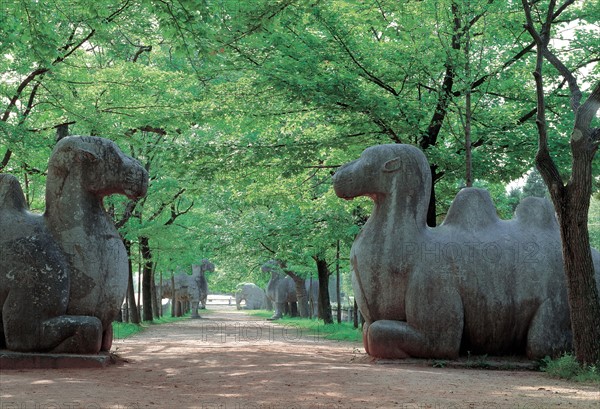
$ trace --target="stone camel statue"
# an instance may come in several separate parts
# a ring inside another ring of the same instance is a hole
[[[352,246],[350,257],[353,269],[353,286],[357,302],[364,317],[363,338],[365,349],[371,356],[389,358],[421,357],[428,358],[456,358],[462,352],[497,355],[524,354],[533,359],[554,355],[571,348],[570,321],[558,226],[552,205],[545,199],[527,198],[520,203],[512,220],[499,220],[488,191],[468,187],[457,194],[442,225],[431,229],[425,224],[431,185],[430,169],[424,154],[414,146],[397,144],[374,146],[366,149],[358,159],[339,168],[332,179],[335,191],[340,198],[369,197],[375,202],[373,212]],[[600,255],[593,249],[597,284],[600,284]]]
[[[145,195],[148,184],[148,173],[137,161],[123,154],[115,143],[103,138],[70,136],[62,139],[56,144],[49,161],[46,189],[46,209],[42,215],[29,213],[19,182],[11,175],[0,175],[0,302],[1,309],[0,338],[1,346],[16,351],[78,353],[97,353],[101,350],[109,350],[112,343],[112,321],[116,318],[127,287],[128,259],[124,245],[111,219],[103,208],[103,197],[113,194],[122,194],[132,199]]]

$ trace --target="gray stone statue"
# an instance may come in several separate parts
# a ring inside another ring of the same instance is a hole
[[[281,270],[280,264],[277,261],[273,260],[267,262],[261,266],[261,270],[266,273],[270,273],[271,277],[267,285],[266,294],[273,304],[275,310],[274,315],[270,318],[273,320],[279,319],[287,312],[293,316],[297,314],[297,301],[296,286],[293,280]]]
[[[148,174],[137,161],[123,154],[115,143],[103,138],[72,136],[59,140],[49,160],[46,190],[46,211],[41,215],[29,213],[19,182],[12,175],[0,175],[0,304],[1,308],[0,339],[1,346],[16,351],[80,353],[93,353],[110,349],[112,341],[112,321],[116,318],[127,287],[128,260],[124,245],[112,221],[103,208],[102,200],[106,195],[123,194],[132,199],[145,195],[148,183]]]
[[[238,310],[242,309],[241,304],[242,301],[245,301],[245,305],[244,309],[251,310],[263,309],[267,309],[267,297],[265,291],[254,283],[242,283],[238,285],[235,294],[235,298],[236,306]]]
[[[176,291],[176,295],[177,301],[183,303],[188,306],[184,309],[191,307],[191,318],[200,318],[198,311],[201,296],[199,278],[199,272],[193,270],[192,276],[186,273],[180,273],[174,276]]]
[[[400,144],[374,146],[365,150],[360,158],[341,167],[333,177],[334,190],[339,197],[349,199],[360,196],[371,197],[374,202],[373,212],[352,246],[353,286],[357,302],[365,320],[363,335],[365,349],[372,356],[390,358],[418,357],[431,358],[453,358],[468,351],[475,354],[524,354],[531,358],[551,356],[571,348],[570,322],[559,232],[553,209],[547,199],[527,198],[520,203],[512,220],[500,220],[488,192],[481,189],[469,188],[461,190],[454,200],[442,225],[435,228],[426,227],[426,216],[431,185],[430,169],[424,154],[415,147]],[[593,249],[597,281],[600,285],[600,255]]]
[[[196,264],[192,265],[192,275],[179,269],[178,273],[174,275],[175,289],[175,293],[173,293],[172,285],[170,280],[164,280],[162,290],[161,288],[162,297],[171,299],[171,304],[177,311],[174,315],[181,315],[191,307],[191,318],[201,318],[198,312],[199,308],[205,309],[208,292],[208,283],[205,274],[207,272],[214,271],[215,265],[206,259],[202,259],[201,264]],[[178,307],[182,307],[178,310],[177,310]]]
[[[207,259],[202,259],[200,265],[192,265],[193,275],[196,279],[199,291],[199,302],[200,308],[205,309],[206,307],[208,292],[208,282],[205,274],[208,272],[214,272],[216,266]]]

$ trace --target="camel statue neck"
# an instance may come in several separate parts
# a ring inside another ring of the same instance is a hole
[[[389,193],[377,195],[373,198],[374,202],[374,207],[373,212],[369,220],[373,219],[380,228],[391,229],[397,232],[401,229],[405,232],[415,231],[415,233],[425,230],[427,226],[427,212],[429,201],[429,197],[421,189],[424,187],[420,186],[415,189],[407,189],[403,188],[397,184],[394,184],[394,188]]]
[[[52,168],[49,168],[46,186],[46,210],[44,215],[50,227],[55,228],[59,226],[63,229],[66,227],[84,224],[92,224],[100,218],[102,219],[106,217],[101,200],[87,190],[82,188],[82,173],[75,169],[69,171],[66,175],[59,172]]]

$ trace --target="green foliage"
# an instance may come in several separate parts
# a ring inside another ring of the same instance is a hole
[[[579,382],[591,382],[600,384],[600,369],[596,366],[590,365],[582,366],[572,354],[566,353],[559,358],[555,359],[547,357],[542,360],[541,370],[549,374],[550,376]]]
[[[277,325],[292,328],[298,334],[305,334],[309,336],[315,336],[319,339],[323,339],[339,341],[362,342],[362,330],[355,328],[352,323],[344,322],[325,325],[321,321],[305,318],[293,318],[285,317],[276,321]],[[272,317],[272,311],[252,311],[249,315],[267,318]]]
[[[594,195],[591,200],[589,213],[588,218],[588,227],[590,236],[590,240],[591,246],[597,249],[600,249],[600,199],[598,195]]]
[[[112,323],[113,329],[113,335],[114,339],[125,339],[139,332],[143,331],[144,327],[138,324],[119,322],[115,321]]]
[[[155,325],[159,325],[174,322],[180,321],[186,319],[190,319],[190,313],[186,314],[186,315],[179,317],[164,316],[160,318],[140,324],[126,323],[114,321],[112,324],[113,328],[113,335],[115,339],[125,339],[135,334],[143,331],[150,326]],[[203,316],[211,312],[208,310],[203,310]]]
[[[522,190],[523,192],[523,197],[527,197],[531,196],[536,197],[549,197],[547,188],[539,172],[535,168],[530,171],[528,175],[525,183]]]
[[[531,166],[536,148],[535,123],[527,115],[535,106],[532,77],[532,61],[522,29],[523,18],[518,4],[475,0],[465,4],[446,0],[415,2],[377,2],[323,0],[312,4],[292,1],[212,2],[197,0],[129,2],[68,0],[35,1],[0,1],[0,118],[0,160],[9,149],[12,155],[3,171],[18,175],[33,209],[42,211],[46,163],[54,142],[55,126],[68,122],[72,134],[94,134],[111,138],[150,169],[151,181],[147,198],[137,204],[120,233],[133,242],[133,264],[139,261],[138,237],[148,237],[156,271],[168,278],[171,272],[208,257],[217,267],[209,277],[212,290],[231,292],[239,282],[251,281],[263,286],[268,279],[259,269],[263,262],[277,257],[302,276],[315,275],[314,256],[324,257],[333,267],[339,240],[342,272],[349,274],[349,246],[372,208],[369,199],[342,202],[332,193],[330,175],[340,165],[357,157],[364,148],[373,144],[402,142],[421,145],[432,127],[440,126],[439,136],[425,152],[441,177],[436,186],[440,221],[464,180],[464,93],[472,86],[473,106],[474,178],[489,189],[503,219],[511,216],[516,196],[506,197],[502,184],[522,176]],[[598,65],[590,66],[600,48],[589,26],[573,24],[571,46],[560,51],[571,67],[589,68],[590,81],[600,76]],[[548,72],[553,88],[548,98],[554,152],[566,152],[568,145],[568,103],[555,72]],[[598,6],[587,1],[568,16],[597,24]],[[129,203],[117,197],[105,201],[117,221],[126,219]],[[433,118],[445,101],[445,118]],[[464,53],[466,33],[470,33],[470,53]]]

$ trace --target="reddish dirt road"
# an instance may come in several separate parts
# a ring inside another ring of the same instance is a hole
[[[585,385],[552,379],[539,372],[436,368],[420,363],[401,363],[384,364],[373,362],[365,355],[361,345],[324,340],[291,327],[282,327],[228,308],[207,314],[205,319],[184,321],[152,327],[141,334],[114,343],[113,348],[126,361],[103,369],[23,370],[1,371],[0,409],[125,408],[284,409],[435,408],[520,408],[600,408],[600,391],[598,385]]]

